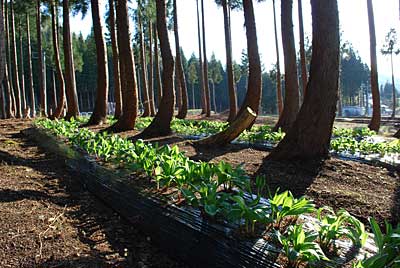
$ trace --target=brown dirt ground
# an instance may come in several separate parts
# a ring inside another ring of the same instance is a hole
[[[63,165],[63,161],[54,155],[43,152],[23,136],[19,131],[30,126],[30,121],[0,120],[0,127],[0,267],[75,267],[87,267],[91,268],[104,267],[183,267],[183,265],[162,253],[152,242],[151,238],[140,232],[121,218],[90,194],[77,183]]]

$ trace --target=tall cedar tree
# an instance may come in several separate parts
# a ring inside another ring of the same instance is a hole
[[[178,112],[177,118],[183,119],[186,117],[188,108],[188,99],[186,81],[182,62],[181,49],[179,39],[178,20],[177,9],[177,5],[176,0],[173,1],[174,9],[173,13],[174,21],[174,32],[176,52],[176,68],[175,72],[178,80],[179,80],[180,92],[180,96],[179,96],[181,104],[180,108]]]
[[[160,42],[161,53],[163,69],[162,75],[163,93],[157,114],[156,115],[149,126],[140,133],[136,138],[145,138],[169,135],[171,132],[171,122],[174,111],[174,102],[175,100],[173,84],[174,60],[171,50],[168,34],[168,30],[166,18],[166,7],[165,0],[156,0],[157,26],[158,35]]]
[[[110,31],[113,60],[113,69],[114,87],[115,107],[115,111],[114,116],[117,120],[121,116],[122,110],[122,104],[121,87],[120,66],[119,53],[117,41],[115,22],[115,13],[114,0],[109,0],[109,11]]]
[[[376,40],[375,29],[374,14],[373,9],[372,0],[367,0],[368,20],[369,24],[370,42],[370,48],[371,70],[371,89],[373,105],[372,117],[369,126],[370,129],[378,132],[380,127],[381,116],[380,95],[378,83],[377,59],[376,48]]]
[[[289,130],[296,118],[299,108],[299,101],[298,78],[297,74],[296,51],[295,46],[293,29],[292,10],[293,0],[287,0],[285,1],[281,1],[281,21],[282,39],[284,56],[285,78],[285,94],[283,111],[282,112],[277,123],[274,128],[275,131],[281,128],[285,133]]]
[[[28,68],[28,81],[30,96],[30,100],[31,114],[32,118],[36,117],[36,111],[35,106],[36,108],[35,93],[33,81],[32,60],[32,50],[31,43],[30,22],[30,17],[28,13],[26,13],[26,28],[27,44],[27,48]]]
[[[302,7],[302,0],[298,0],[298,11],[299,25],[299,29],[300,49],[299,47],[300,52],[300,56],[301,76],[301,83],[303,96],[303,100],[306,93],[306,89],[308,77],[307,76],[306,60],[304,38],[303,14]]]
[[[72,44],[71,38],[70,23],[70,17],[69,0],[63,0],[63,43],[64,53],[65,75],[65,81],[67,101],[67,110],[66,119],[69,119],[73,117],[77,117],[79,114],[78,100],[77,96],[75,76],[74,62]]]
[[[15,25],[14,6],[13,4],[14,0],[10,0],[10,18],[11,46],[11,56],[12,74],[12,78],[15,97],[16,103],[16,116],[17,118],[21,118],[23,117],[21,104],[21,89],[20,87],[18,70],[19,68],[17,58],[17,50]]]
[[[208,138],[198,141],[198,144],[203,145],[214,145],[223,146],[230,142],[239,136],[241,132],[253,124],[257,114],[253,111],[258,111],[259,105],[260,107],[262,82],[261,73],[261,65],[257,40],[257,33],[254,13],[253,2],[252,0],[243,0],[243,5],[247,43],[247,51],[249,63],[249,75],[246,95],[242,106],[236,118],[227,129]]]
[[[273,1],[273,9],[274,25],[275,45],[277,61],[276,62],[276,72],[277,98],[278,113],[281,115],[283,110],[283,101],[282,94],[281,81],[280,62],[278,36],[277,30],[276,15],[275,0],[271,0]]]
[[[21,99],[21,108],[23,115],[23,117],[28,117],[29,119],[30,115],[27,112],[27,105],[25,88],[25,84],[24,63],[23,43],[22,32],[22,25],[21,18],[20,16],[18,29],[19,35],[19,68],[20,74],[19,79],[20,79]]]
[[[160,68],[159,63],[160,65],[159,52],[158,37],[158,33],[157,28],[155,23],[153,23],[153,27],[154,31],[153,32],[154,41],[154,45],[155,65],[156,78],[157,86],[157,99],[158,103],[157,107],[158,107],[161,101],[162,95],[162,86]]]
[[[105,42],[103,34],[100,16],[99,7],[99,0],[91,0],[92,19],[93,21],[94,35],[96,48],[97,78],[97,83],[96,100],[94,109],[92,114],[87,124],[85,125],[96,125],[101,124],[106,122],[107,113],[108,93],[108,71],[107,54]]]
[[[47,115],[47,95],[45,81],[45,73],[44,75],[45,69],[43,59],[42,41],[41,20],[41,12],[40,8],[41,4],[41,0],[37,0],[36,11],[36,18],[37,40],[37,44],[38,62],[39,76],[40,108],[40,115],[46,117]]]
[[[122,95],[122,114],[116,123],[108,129],[115,132],[131,130],[134,129],[135,121],[137,117],[138,105],[137,85],[136,76],[135,63],[132,51],[131,42],[131,36],[129,28],[128,9],[127,0],[117,0],[116,12],[117,32],[118,46],[120,58],[121,91]]]
[[[292,127],[275,149],[271,153],[267,158],[274,160],[321,159],[328,156],[333,124],[335,117],[336,108],[338,97],[339,57],[339,44],[340,40],[339,31],[339,24],[337,0],[311,0],[312,12],[313,39],[312,44],[313,47],[309,81],[307,87],[307,93],[299,113]]]
[[[53,118],[58,118],[62,116],[64,111],[65,103],[66,105],[65,94],[64,77],[61,65],[59,48],[58,33],[56,13],[55,9],[56,9],[54,0],[52,0],[50,4],[51,9],[52,27],[52,33],[53,45],[54,57],[56,69],[57,78],[59,82],[60,90],[58,104],[55,109],[52,115],[50,116]],[[54,92],[53,94],[54,96],[56,91],[54,87]],[[55,82],[54,85],[55,87]]]
[[[201,34],[200,19],[200,15],[199,8],[200,10],[199,4],[199,0],[196,0],[197,23],[198,42],[199,56],[199,85],[201,94],[201,107],[202,109],[201,114],[205,114],[207,109],[205,95],[205,79],[203,69],[203,63]]]
[[[206,47],[206,41],[205,22],[204,1],[205,0],[201,0],[201,4],[202,24],[202,34],[203,40],[202,38],[203,44],[203,62],[204,82],[204,91],[205,97],[206,113],[206,117],[210,117],[211,113],[210,88],[209,90],[208,68],[208,63]]]
[[[148,86],[150,109],[150,116],[155,116],[156,111],[155,113],[154,93],[154,56],[152,52],[153,44],[153,25],[151,20],[149,17],[148,22],[148,27],[149,57],[149,67],[150,65],[149,72]]]

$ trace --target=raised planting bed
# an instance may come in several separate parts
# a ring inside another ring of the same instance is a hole
[[[80,176],[75,177],[83,183],[88,189],[130,222],[136,225],[145,232],[170,255],[181,259],[190,265],[199,267],[281,267],[285,263],[280,244],[289,239],[290,234],[282,232],[279,243],[274,234],[273,229],[255,225],[257,231],[249,235],[243,235],[244,224],[242,220],[233,222],[217,218],[210,217],[214,212],[218,215],[212,206],[201,206],[193,207],[186,204],[194,204],[199,201],[189,198],[197,195],[191,195],[190,191],[177,190],[177,185],[157,190],[154,186],[154,179],[149,183],[149,178],[142,174],[129,172],[125,169],[120,169],[118,164],[106,162],[108,151],[89,155],[65,138],[55,136],[65,132],[65,126],[55,131],[51,131],[40,128],[33,128],[25,133],[44,148],[64,158],[68,166]],[[377,249],[369,238],[364,248],[354,247],[350,240],[337,239],[334,244],[339,248],[338,256],[330,257],[331,261],[313,260],[314,267],[351,267],[350,260],[357,258],[361,259],[364,255],[373,253]],[[297,220],[297,226],[306,231],[313,229],[319,222],[308,214],[303,214]],[[272,207],[277,200],[271,199],[271,203],[262,197],[257,203],[263,207]],[[243,196],[247,205],[257,199],[254,195],[244,193]],[[152,171],[156,177],[160,176],[160,171],[156,168]],[[181,199],[180,191],[187,200]],[[241,202],[236,196],[233,200]],[[255,220],[249,224],[254,226]],[[246,229],[250,228],[246,222]]]

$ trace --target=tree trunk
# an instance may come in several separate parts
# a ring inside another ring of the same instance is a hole
[[[170,124],[173,116],[174,108],[174,98],[175,100],[173,84],[174,61],[168,37],[168,31],[166,19],[166,11],[165,0],[156,0],[157,20],[157,27],[160,44],[163,68],[162,78],[163,86],[163,94],[159,108],[157,113],[150,125],[139,134],[136,138],[145,138],[169,135],[171,132]]]
[[[36,111],[35,109],[36,105],[34,89],[33,81],[32,62],[31,38],[30,29],[30,25],[29,16],[27,12],[26,17],[26,29],[27,39],[27,43],[28,71],[28,80],[30,93],[31,109],[31,114],[32,118],[36,117]]]
[[[256,27],[255,19],[254,14],[253,4],[252,0],[243,1],[244,12],[247,42],[248,57],[249,63],[249,75],[247,81],[248,84],[247,89],[247,93],[239,111],[238,116],[243,112],[249,107],[257,114],[258,114],[261,98],[261,66],[259,54],[258,49]]]
[[[302,106],[293,126],[283,139],[268,157],[268,159],[275,160],[320,159],[328,156],[333,124],[334,120],[338,95],[339,59],[339,24],[337,0],[311,0],[312,8],[313,41],[312,45],[313,49],[309,81],[307,87],[307,92]]]
[[[115,112],[114,116],[117,120],[121,116],[122,110],[121,82],[120,71],[120,64],[118,47],[115,26],[115,15],[114,0],[109,0],[109,9],[110,31],[111,39],[113,58],[113,71],[114,85],[115,107]]]
[[[5,78],[6,60],[5,40],[4,19],[3,11],[4,9],[3,0],[0,0],[0,104],[2,108],[1,107],[2,118],[7,118],[8,116],[6,110],[7,103],[5,99],[6,99],[5,88],[3,85],[3,79],[6,84]]]
[[[192,109],[196,109],[195,98],[194,87],[194,83],[192,83]]]
[[[277,58],[276,65],[276,72],[277,96],[277,100],[278,112],[279,116],[281,116],[283,109],[283,103],[282,94],[281,81],[280,64],[279,47],[277,29],[276,17],[275,0],[273,0],[273,11],[274,23],[275,41],[275,45]]]
[[[230,17],[228,12],[228,8],[227,0],[222,0],[223,13],[224,17],[225,44],[226,50],[226,69],[228,85],[229,99],[229,107],[230,107],[229,111],[228,122],[232,122],[235,118],[237,113],[237,97],[234,84],[233,70],[232,59],[232,47],[231,32]]]
[[[56,72],[54,71],[50,72],[52,73],[52,81],[53,97],[53,103],[52,108],[53,106],[53,110],[54,112],[57,108],[57,85]]]
[[[396,112],[396,95],[395,82],[394,78],[393,63],[393,51],[391,54],[390,60],[391,58],[391,62],[392,80],[392,102],[393,100],[392,109],[393,109],[392,112],[391,118],[395,118]]]
[[[107,113],[108,95],[108,71],[107,54],[106,47],[103,35],[99,9],[99,4],[98,0],[91,0],[92,18],[93,21],[94,35],[96,47],[97,79],[97,83],[96,100],[94,110],[87,124],[85,125],[96,125],[101,124],[106,122]]]
[[[226,145],[227,140],[231,141],[237,138],[246,128],[246,126],[251,125],[255,120],[257,116],[248,106],[247,109],[237,117],[237,119],[232,122],[226,130],[217,134],[200,140],[195,143],[201,145],[207,145],[222,146]]]
[[[181,101],[181,106],[178,112],[177,118],[183,119],[186,117],[188,108],[188,102],[187,89],[186,80],[183,68],[182,60],[181,55],[181,50],[179,38],[178,21],[177,9],[177,5],[176,0],[174,0],[174,32],[176,52],[176,70],[175,70],[178,81],[179,79],[180,91],[180,95],[179,97]]]
[[[201,0],[201,4],[202,24],[202,28],[203,40],[202,38],[203,44],[203,61],[204,81],[204,90],[206,106],[206,117],[210,117],[211,113],[211,108],[210,93],[208,75],[208,63],[206,47],[205,23],[204,2],[204,0]]]
[[[38,57],[39,80],[40,104],[40,115],[46,117],[47,117],[47,97],[46,93],[44,72],[45,68],[43,62],[42,40],[41,33],[41,15],[40,8],[41,0],[37,0],[36,11],[36,21],[37,35]]]
[[[65,99],[65,89],[63,71],[61,65],[60,54],[59,49],[58,30],[56,20],[55,4],[58,4],[53,0],[51,2],[52,34],[53,44],[54,58],[56,70],[57,78],[59,82],[60,88],[60,92],[59,96],[58,105],[57,104],[57,100],[54,106],[53,114],[51,116],[53,119],[62,117],[65,105],[66,100]],[[55,77],[53,77],[53,85],[55,88],[56,84],[55,81]],[[56,93],[56,89],[53,87],[54,94]]]
[[[236,118],[227,129],[212,136],[203,141],[201,139],[198,143],[202,145],[209,144],[221,146],[230,142],[240,135],[241,132],[253,124],[257,115],[253,108],[257,109],[258,111],[260,103],[262,82],[261,81],[261,64],[258,49],[256,25],[255,20],[253,4],[252,0],[243,0],[243,4],[247,42],[247,48],[249,63],[249,76],[246,95],[242,106]]]
[[[138,35],[139,35],[140,53],[140,60],[141,66],[140,70],[141,78],[141,84],[143,100],[143,105],[144,111],[142,115],[143,117],[147,117],[150,116],[150,107],[148,89],[147,84],[148,86],[147,79],[147,73],[146,54],[144,41],[143,26],[141,10],[140,11],[141,7],[139,7],[138,10],[138,26],[139,30]],[[138,5],[141,6],[140,1],[138,1]]]
[[[163,92],[162,86],[160,68],[159,64],[160,64],[159,54],[158,41],[158,33],[157,28],[155,24],[153,24],[154,34],[154,45],[155,65],[156,76],[157,86],[157,111],[160,104],[162,97],[162,90]]]
[[[23,42],[22,33],[22,27],[21,20],[20,18],[19,25],[19,44],[20,42],[19,51],[20,55],[19,62],[20,78],[21,96],[21,107],[23,115],[23,117],[25,117],[29,118],[30,116],[27,112],[27,103],[26,98],[25,83],[24,64]]]
[[[153,37],[153,29],[151,20],[149,18],[148,25],[148,30],[149,50],[149,67],[150,65],[149,72],[149,90],[148,88],[149,96],[150,112],[150,116],[155,116],[155,111],[154,92],[154,61],[153,57],[154,57],[152,52],[153,44],[152,39],[153,41],[152,35]]]
[[[18,64],[17,55],[17,48],[15,32],[15,21],[14,14],[13,1],[15,0],[11,0],[10,3],[10,16],[11,30],[10,28],[11,34],[11,55],[12,73],[13,87],[15,92],[16,108],[16,117],[18,118],[22,118],[23,116],[21,108],[21,90],[19,80],[18,68],[19,68]]]
[[[211,80],[212,90],[213,98],[213,102],[214,112],[217,113],[216,98],[215,87],[215,83],[212,81]]]
[[[116,8],[117,36],[118,40],[118,47],[120,55],[121,90],[122,94],[122,115],[114,125],[109,128],[115,132],[131,130],[134,129],[136,119],[138,111],[138,102],[136,78],[135,63],[132,51],[130,33],[129,29],[128,8],[127,0],[118,0]]]
[[[283,111],[274,129],[276,132],[280,127],[284,132],[288,131],[295,120],[299,109],[299,97],[298,82],[296,58],[296,54],[293,29],[292,8],[293,0],[281,1],[282,40],[284,56],[285,76],[285,95]]]
[[[205,88],[204,90],[205,79],[203,70],[202,49],[201,32],[200,25],[199,0],[196,0],[197,21],[198,34],[198,38],[199,58],[199,84],[201,95],[201,107],[202,109],[201,114],[205,114],[207,109],[206,101],[205,96]]]
[[[303,100],[306,93],[307,81],[308,80],[307,73],[306,60],[304,44],[304,34],[303,17],[302,4],[302,0],[298,0],[298,9],[299,25],[299,29],[300,49],[300,54],[301,74],[301,84],[302,88]]]
[[[70,26],[69,7],[69,0],[63,0],[63,41],[64,53],[65,75],[65,81],[67,101],[67,110],[66,119],[69,120],[70,118],[79,116],[79,110],[77,96],[75,77],[74,60],[73,56],[73,52],[71,38]]]
[[[373,102],[372,107],[373,111],[372,112],[372,116],[371,120],[369,124],[369,128],[377,132],[379,131],[381,118],[380,99],[380,95],[378,83],[377,59],[376,50],[376,38],[375,31],[374,14],[373,9],[372,0],[367,0],[368,16],[369,27],[370,39],[370,47],[371,69],[371,86],[372,100]],[[368,97],[367,102],[368,104]]]
[[[398,138],[399,140],[400,136],[400,130],[398,130],[394,135],[394,137]]]
[[[182,106],[181,89],[180,81],[178,77],[177,70],[177,62],[175,57],[175,64],[174,81],[174,86],[176,94],[176,98],[175,96],[176,102],[176,106],[178,110],[178,112],[180,111]]]

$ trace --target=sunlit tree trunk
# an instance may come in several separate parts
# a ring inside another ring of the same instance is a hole
[[[175,100],[173,84],[174,60],[171,50],[168,35],[168,31],[166,17],[166,9],[165,0],[156,0],[157,20],[157,25],[158,35],[160,42],[163,70],[162,74],[163,90],[163,95],[156,115],[151,123],[138,137],[145,137],[145,138],[169,135],[171,132],[171,126],[170,126],[174,110],[174,100]]]
[[[36,105],[34,87],[33,82],[32,61],[31,39],[30,28],[30,21],[28,13],[26,15],[26,27],[27,43],[28,71],[28,83],[29,87],[30,97],[31,114],[32,118],[36,117]]]
[[[204,80],[204,90],[206,106],[206,117],[209,117],[211,114],[211,109],[210,92],[208,80],[208,63],[206,47],[205,23],[204,0],[201,0],[201,4],[202,24],[202,34],[203,40],[202,38],[203,44],[203,68],[204,76],[203,74]]]
[[[370,41],[370,48],[371,70],[371,89],[373,105],[372,117],[369,124],[369,128],[377,132],[379,131],[381,118],[380,99],[380,95],[378,83],[377,59],[376,48],[376,40],[375,29],[374,14],[373,9],[372,0],[367,0],[368,16],[369,25]],[[368,104],[368,97],[367,102]]]
[[[70,27],[69,4],[69,0],[63,0],[63,41],[64,53],[65,75],[65,81],[67,101],[67,110],[66,119],[69,119],[73,117],[77,117],[79,115],[79,111],[77,95],[76,87],[75,74],[74,62],[72,45]]]
[[[155,65],[155,70],[157,86],[157,109],[158,111],[158,107],[161,101],[162,95],[162,86],[160,70],[160,65],[159,52],[158,39],[158,35],[157,28],[155,24],[153,24],[153,29],[154,29],[153,33],[154,39],[154,45]]]
[[[109,10],[110,30],[111,42],[112,46],[113,60],[113,70],[114,86],[115,108],[115,112],[114,116],[117,120],[121,116],[122,110],[122,103],[121,88],[120,65],[119,54],[116,34],[115,23],[115,13],[114,0],[109,0]]]
[[[44,75],[45,68],[43,62],[42,40],[41,25],[41,12],[40,10],[41,0],[37,0],[36,11],[36,19],[37,37],[38,61],[39,79],[40,105],[40,115],[46,117],[47,115],[47,97],[45,83],[45,73]]]
[[[135,63],[131,45],[131,39],[129,27],[128,7],[127,0],[118,0],[116,8],[117,36],[118,40],[118,47],[120,55],[121,93],[122,91],[122,115],[114,125],[109,129],[116,132],[130,130],[134,129],[138,111],[138,101],[136,77]]]
[[[150,114],[150,116],[154,116],[156,112],[155,112],[154,91],[154,57],[152,52],[153,44],[153,31],[152,27],[153,25],[150,19],[149,18],[148,25],[148,30],[149,50],[149,67],[150,65],[149,72],[149,82],[148,80],[149,90],[148,89],[149,94]]]
[[[4,17],[3,13],[4,9],[3,0],[0,0],[0,99],[1,113],[3,118],[7,118],[8,116],[6,110],[6,106],[8,105],[6,101],[6,95],[5,90],[6,86],[3,85],[3,82],[6,83],[8,82],[3,78],[5,78],[6,60],[5,36]]]
[[[252,125],[255,121],[260,104],[261,98],[261,89],[262,85],[261,66],[257,40],[257,33],[254,13],[253,2],[252,0],[243,0],[243,4],[245,23],[247,42],[247,51],[249,63],[249,72],[247,90],[246,96],[241,108],[237,116],[227,129],[223,131],[198,142],[198,144],[205,145],[215,145],[222,146],[230,142],[239,136],[241,132]]]
[[[199,0],[196,0],[197,21],[198,39],[199,59],[199,83],[201,99],[201,107],[202,109],[201,114],[205,114],[207,109],[205,93],[205,79],[203,70],[203,62],[202,49],[201,32],[200,23]]]
[[[276,64],[276,72],[277,98],[278,114],[281,115],[283,110],[283,103],[282,94],[281,81],[280,62],[279,50],[278,35],[277,30],[276,15],[275,0],[271,0],[273,1],[273,11],[274,23],[275,43],[276,55],[277,59]]]
[[[23,42],[22,33],[22,27],[21,20],[20,18],[19,25],[19,52],[19,56],[20,54],[19,61],[20,78],[21,98],[21,103],[22,115],[29,118],[31,114],[27,114],[27,103],[26,98],[25,83],[24,64]]]
[[[321,159],[328,156],[333,124],[335,116],[338,93],[339,61],[339,22],[337,0],[311,0],[312,12],[313,38],[312,47],[313,47],[309,80],[307,87],[307,93],[299,113],[293,125],[283,139],[267,158],[275,160]]]
[[[396,105],[397,107],[396,100],[396,95],[395,82],[394,78],[393,63],[393,51],[390,55],[391,65],[391,72],[392,84],[392,102],[393,100],[392,107],[392,113],[391,117],[394,118],[395,118],[396,112]]]
[[[97,78],[97,86],[95,106],[92,114],[87,124],[85,125],[96,125],[101,124],[106,122],[107,113],[108,95],[108,69],[107,54],[105,42],[101,23],[99,7],[99,0],[91,0],[92,20],[93,21],[94,35],[96,47]]]
[[[174,0],[174,27],[176,54],[176,71],[177,79],[179,80],[180,90],[180,97],[179,95],[181,106],[178,112],[177,118],[183,119],[186,117],[188,108],[188,102],[187,89],[186,80],[183,68],[182,62],[181,49],[179,39],[178,19],[177,10],[177,5],[176,0]]]
[[[285,133],[289,130],[296,118],[299,108],[299,97],[298,82],[296,58],[296,51],[295,46],[293,29],[292,10],[293,0],[281,1],[281,17],[282,39],[284,56],[285,78],[285,94],[283,111],[282,112],[277,123],[274,128],[275,131],[281,128]]]
[[[304,34],[303,17],[302,4],[302,0],[298,0],[298,8],[299,28],[300,49],[300,55],[301,75],[301,83],[303,96],[303,100],[306,93],[307,82],[308,78],[307,76],[306,59],[304,44]]]
[[[233,71],[232,58],[232,46],[231,31],[231,27],[230,23],[231,21],[230,14],[228,11],[229,7],[228,6],[227,0],[222,0],[223,13],[224,17],[225,44],[226,50],[226,69],[228,85],[229,99],[229,111],[228,122],[232,122],[235,119],[237,111],[237,97],[235,88],[234,83]]]
[[[14,0],[10,0],[10,20],[11,44],[11,56],[12,74],[12,78],[15,97],[16,103],[16,117],[18,118],[22,118],[23,116],[21,108],[22,108],[21,97],[21,90],[20,86],[18,68],[17,51],[15,24],[14,12],[13,3]]]
[[[140,70],[141,78],[141,85],[143,101],[143,105],[144,111],[142,115],[144,117],[150,116],[150,107],[148,90],[147,71],[146,55],[144,38],[143,29],[143,21],[142,23],[143,16],[141,8],[138,8],[138,29],[140,52],[140,60],[141,66]],[[138,1],[138,5],[140,6],[141,5],[140,1]]]
[[[60,54],[59,49],[58,30],[56,21],[57,19],[55,8],[56,9],[55,5],[58,4],[53,0],[52,0],[50,4],[51,10],[51,17],[52,21],[51,25],[52,29],[52,33],[54,57],[56,72],[60,90],[58,103],[57,105],[57,100],[55,104],[54,103],[53,113],[50,118],[58,118],[62,117],[66,101],[65,96],[65,89],[63,71],[61,65]],[[54,76],[53,84],[54,88],[56,85],[55,78]],[[56,90],[57,89],[53,88],[54,94],[52,95],[56,95]]]

